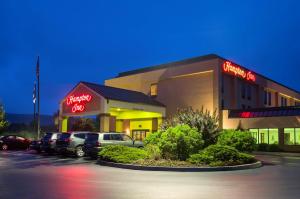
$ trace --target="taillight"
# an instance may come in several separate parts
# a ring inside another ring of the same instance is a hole
[[[71,142],[72,141],[71,138],[67,138],[66,137],[65,142]]]
[[[96,143],[97,148],[98,147],[102,146],[101,145],[101,144],[98,140]]]

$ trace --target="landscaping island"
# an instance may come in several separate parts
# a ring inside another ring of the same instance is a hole
[[[256,141],[252,136],[250,132],[237,130],[228,130],[218,131],[217,118],[214,114],[210,115],[208,111],[194,111],[190,109],[179,110],[173,118],[164,122],[158,132],[152,133],[146,137],[144,141],[145,145],[143,149],[117,145],[103,147],[99,155],[99,163],[103,165],[132,169],[153,170],[203,171],[216,170],[231,170],[255,168],[260,167],[261,163],[256,160],[253,155],[248,154],[255,149]]]

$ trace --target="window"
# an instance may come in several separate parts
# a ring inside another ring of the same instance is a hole
[[[125,135],[122,135],[122,140],[125,141],[132,141],[132,140],[129,136]]]
[[[85,138],[86,135],[82,133],[78,133],[80,134],[74,134],[74,137],[82,139],[86,139]]]
[[[114,134],[110,134],[110,138],[111,140],[122,141],[123,139],[121,135],[122,134],[116,134],[118,133]]]
[[[300,145],[300,128],[285,128],[284,131],[284,144],[287,145]]]
[[[268,93],[267,91],[264,91],[264,104],[267,105]]]
[[[251,100],[252,96],[250,95],[252,94],[251,89],[251,85],[248,85],[247,88],[247,99],[250,100]]]
[[[157,96],[157,84],[151,84],[150,91],[150,95],[153,96]]]
[[[110,140],[110,134],[104,134],[103,136],[103,140]]]
[[[249,129],[249,130],[254,138],[256,139],[256,143],[258,144],[262,143],[269,144],[279,144],[279,142],[278,129],[274,128],[269,128],[271,129],[265,128],[267,129]]]
[[[264,104],[270,106],[272,105],[272,93],[270,91],[266,91],[265,89],[264,94]]]
[[[244,100],[245,99],[246,93],[246,87],[244,83],[242,83],[241,86],[241,96]]]
[[[268,92],[268,105],[271,106],[272,102],[271,104],[272,98],[271,92]]]
[[[242,104],[242,109],[246,109],[246,105],[244,104]]]
[[[281,106],[287,106],[287,98],[286,98],[282,96],[281,97]]]

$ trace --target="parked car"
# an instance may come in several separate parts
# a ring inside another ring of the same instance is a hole
[[[55,152],[57,138],[58,140],[59,138],[60,137],[62,133],[58,132],[49,132],[45,134],[41,140],[41,144],[40,147],[41,151],[43,151],[49,153]]]
[[[3,150],[20,149],[28,149],[31,142],[29,139],[20,136],[12,135],[6,135],[8,136],[3,136],[0,140],[0,148]]]
[[[39,154],[41,151],[41,140],[34,140],[32,141],[31,142],[29,148],[32,150],[34,150],[38,152]]]
[[[122,133],[110,132],[108,133],[88,133],[84,143],[84,147],[83,149],[86,155],[93,157],[97,157],[98,152],[101,150],[101,147],[109,145],[122,145],[132,147],[136,147],[140,148],[144,146],[142,141],[135,141],[134,139],[127,135]]]
[[[62,133],[60,137],[57,139],[56,144],[56,151],[61,154],[66,154],[70,153],[75,155],[78,157],[83,157],[85,154],[83,150],[83,146],[86,136],[89,132],[70,132],[68,133]]]

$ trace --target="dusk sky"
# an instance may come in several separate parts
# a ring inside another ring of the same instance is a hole
[[[300,90],[300,14],[299,10],[300,1],[253,0],[249,1],[187,1],[153,1],[112,1],[91,0],[87,1],[73,1],[4,0],[0,1],[0,23],[1,27],[0,36],[0,99],[8,113],[33,113],[32,94],[37,55],[40,57],[41,97],[41,114],[53,114],[58,108],[58,103],[68,91],[80,81],[94,82],[103,84],[104,80],[115,76],[120,72],[163,63],[214,53],[237,63],[297,90]]]

